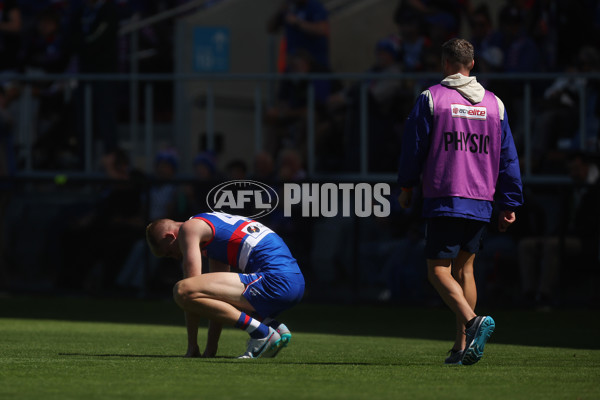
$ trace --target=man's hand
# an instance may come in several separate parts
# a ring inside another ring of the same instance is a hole
[[[201,357],[200,351],[198,346],[189,346],[187,351],[185,355],[183,356],[186,358],[196,358]]]
[[[410,207],[412,202],[412,190],[402,190],[401,194],[399,195],[398,200],[399,203],[402,208],[406,209]]]
[[[300,24],[300,19],[293,14],[292,13],[288,13],[287,15],[286,13],[285,19],[286,23],[292,26],[299,26]]]
[[[499,215],[498,224],[498,228],[500,232],[506,232],[506,231],[510,225],[516,221],[516,217],[514,212],[512,211],[501,211]]]

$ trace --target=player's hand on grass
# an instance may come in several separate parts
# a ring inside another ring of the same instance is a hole
[[[187,358],[196,358],[201,357],[201,355],[198,347],[196,346],[194,347],[188,347],[188,349],[184,357]]]
[[[512,211],[501,211],[499,215],[498,224],[499,222],[498,228],[500,232],[506,232],[506,231],[511,224],[515,222],[516,218],[515,213]]]

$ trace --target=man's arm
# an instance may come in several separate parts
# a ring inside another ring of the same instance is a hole
[[[118,16],[114,7],[109,4],[105,4],[102,9],[98,11],[96,19],[101,20],[94,30],[85,35],[83,39],[86,45],[109,39],[111,35],[116,34],[116,30],[118,29]]]
[[[178,238],[179,245],[182,253],[183,269],[184,278],[201,275],[202,271],[202,265],[201,244],[210,240],[213,236],[212,228],[205,222],[199,219],[192,219],[185,222],[180,228]]]
[[[515,146],[506,111],[504,111],[504,118],[501,122],[502,134],[499,174],[496,189],[496,201],[500,211],[499,222],[499,231],[504,232],[517,219],[513,211],[523,204],[523,193],[518,154]]]
[[[433,117],[431,112],[429,92],[427,91],[420,95],[407,120],[405,126],[402,141],[402,149],[399,162],[398,183],[399,187],[403,188],[399,200],[401,206],[405,208],[409,207],[412,199],[412,188],[418,185],[423,167],[429,148],[429,133],[432,127]]]
[[[288,1],[284,0],[274,14],[268,19],[267,24],[267,32],[271,34],[275,33],[283,26],[285,13],[288,7]]]
[[[303,20],[298,18],[292,14],[288,14],[285,18],[286,22],[291,26],[295,26],[300,30],[310,35],[319,36],[328,36],[330,31],[329,27],[329,23],[327,20],[315,21],[314,22]]]
[[[306,9],[305,18],[298,18],[294,13],[287,13],[285,16],[285,21],[288,26],[292,26],[309,35],[318,36],[329,36],[330,27],[329,22],[329,17],[327,9],[320,4],[316,3]]]
[[[209,321],[206,346],[204,351],[201,356],[207,358],[213,357],[216,355],[221,332],[222,330],[222,324],[218,323],[214,321]],[[213,259],[209,259],[209,272],[230,272],[230,266],[226,264],[219,261]]]
[[[178,236],[179,245],[182,252],[183,266],[183,274],[185,278],[202,275],[202,258],[200,244],[211,239],[213,235],[212,230],[208,224],[203,221],[197,219],[193,219],[185,222],[181,227]],[[200,318],[197,315],[185,312],[188,346],[185,357],[200,357],[199,347],[197,343],[198,327]]]

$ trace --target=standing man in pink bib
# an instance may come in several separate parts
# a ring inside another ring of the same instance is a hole
[[[523,203],[522,186],[517,154],[504,105],[494,94],[484,89],[470,73],[474,65],[474,49],[468,41],[454,38],[442,44],[442,66],[445,78],[440,84],[431,87],[420,95],[405,125],[399,169],[398,183],[402,190],[398,201],[405,208],[411,205],[413,187],[418,186],[422,174],[423,202],[423,213],[427,221],[425,253],[427,260],[429,280],[445,302],[456,315],[456,340],[445,363],[472,365],[481,359],[485,344],[495,328],[495,322],[491,316],[479,316],[474,312],[477,296],[473,270],[474,259],[481,246],[483,234],[491,218],[494,202],[500,212],[498,229],[503,232],[517,219],[514,210]]]

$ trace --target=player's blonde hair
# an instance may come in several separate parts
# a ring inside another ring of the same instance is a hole
[[[146,240],[152,253],[157,257],[163,257],[164,255],[160,249],[160,241],[164,238],[164,233],[168,230],[170,225],[173,221],[169,219],[159,219],[147,225],[146,230]]]

